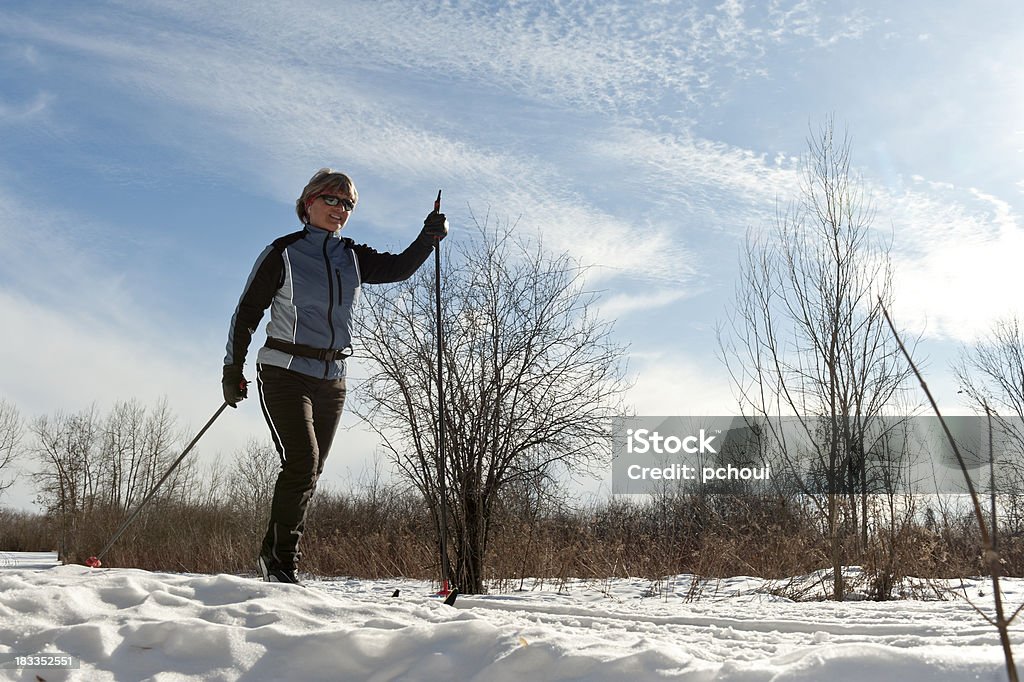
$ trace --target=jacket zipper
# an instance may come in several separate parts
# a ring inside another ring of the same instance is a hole
[[[335,269],[335,273],[337,281],[338,287],[338,299],[337,306],[343,306],[343,288],[342,283],[341,274],[339,269]]]
[[[327,309],[327,319],[331,337],[329,348],[333,349],[335,341],[335,331],[333,326],[334,286],[331,276],[331,264],[328,255],[328,245],[330,237],[329,235],[324,239],[323,248],[323,254],[326,267],[329,295],[329,305]],[[330,362],[324,361],[324,379],[328,378]]]

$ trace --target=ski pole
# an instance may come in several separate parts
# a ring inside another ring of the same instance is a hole
[[[445,415],[443,381],[444,342],[443,337],[441,291],[441,239],[437,237],[435,243],[435,288],[436,312],[437,356],[438,429],[438,450],[439,510],[439,531],[441,586],[440,595],[448,597],[451,592],[448,565],[447,540],[447,516],[445,446]],[[434,204],[434,213],[440,213],[441,191],[440,188]]]
[[[225,401],[187,446],[177,459],[127,519],[121,525],[112,537],[98,554],[87,559],[85,563],[92,568],[99,568],[102,564],[101,559],[120,537],[141,511],[152,498],[160,487],[183,460],[229,404]]]

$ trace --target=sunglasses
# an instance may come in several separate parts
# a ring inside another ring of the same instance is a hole
[[[349,212],[353,211],[355,204],[350,198],[344,198],[332,195],[323,194],[318,196],[327,205],[333,207],[340,205],[344,211]]]

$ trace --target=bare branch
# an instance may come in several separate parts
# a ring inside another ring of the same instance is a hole
[[[410,282],[365,290],[367,303],[360,327],[364,350],[376,366],[356,392],[356,410],[381,436],[394,463],[426,497],[433,510],[437,507],[437,445],[439,417],[444,419],[448,449],[446,472],[460,590],[477,591],[482,588],[482,563],[486,551],[491,511],[505,490],[524,481],[548,480],[556,467],[588,472],[608,460],[610,418],[620,413],[624,384],[623,348],[611,341],[611,325],[593,314],[594,295],[583,288],[586,271],[565,255],[550,256],[541,245],[517,237],[511,224],[492,228],[484,223],[446,259],[442,325],[444,333],[445,415],[437,414],[435,314],[432,298],[432,272],[422,271]]]

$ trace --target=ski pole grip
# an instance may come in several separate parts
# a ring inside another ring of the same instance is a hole
[[[440,213],[441,198],[441,194],[442,190],[439,188],[437,196],[434,203],[434,210],[433,212],[435,215]],[[440,242],[442,237],[437,235],[434,236],[435,245],[439,248]]]

